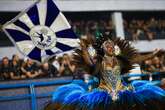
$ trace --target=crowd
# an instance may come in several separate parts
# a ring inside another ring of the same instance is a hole
[[[20,59],[18,55],[13,55],[12,59],[10,61],[8,57],[4,57],[1,62],[0,65],[0,80],[4,80],[19,79],[32,78],[51,77],[55,77],[66,76],[73,75],[74,69],[75,71],[75,66],[73,64],[71,60],[71,56],[67,54],[62,55],[64,56],[58,58],[58,59],[55,58],[51,61],[46,62],[41,64],[37,63],[30,59],[22,60]]]
[[[150,41],[154,39],[165,39],[165,19],[163,18],[156,18],[156,16],[152,16],[145,18],[147,15],[141,18],[136,18],[133,14],[133,17],[129,18],[123,16],[123,22],[125,37],[128,40],[136,41],[141,40],[148,40]],[[71,16],[71,13],[67,14],[66,13],[69,22],[71,25],[73,30],[76,34],[78,37],[89,36],[93,36],[98,37],[103,33],[111,36],[113,37],[117,36],[115,34],[115,26],[109,14],[105,13],[101,14],[99,13],[91,14],[84,14],[84,16],[80,16],[80,18],[75,18],[75,16]],[[11,46],[11,42],[5,37],[1,37],[3,38],[0,38],[3,41],[0,45],[5,45],[5,43],[7,43]],[[83,15],[81,12],[80,15]],[[98,16],[95,15],[99,14],[98,15]],[[2,33],[1,33],[2,35],[4,34]]]
[[[134,41],[143,40],[148,40],[150,41],[154,39],[164,39],[165,33],[165,19],[157,19],[153,17],[149,18],[151,19],[131,19],[124,19],[123,23],[125,35],[126,39]],[[104,20],[100,19],[98,20],[77,20],[79,21],[70,20],[70,24],[71,24],[74,31],[77,35],[78,36],[80,37],[84,35],[92,35],[96,36],[96,37],[100,35],[100,33],[104,33],[112,36],[113,38],[115,35],[115,28],[113,23],[111,19],[108,19]]]
[[[108,19],[107,20],[103,20],[99,19],[100,20],[80,20],[78,21],[70,20],[70,23],[72,26],[73,31],[78,35],[76,36],[83,37],[84,35],[87,36],[85,35],[89,36],[92,35],[96,37],[99,37],[101,33],[104,33],[108,35],[115,36],[115,30],[112,20]]]
[[[162,53],[161,54],[150,59],[148,59],[142,62],[141,67],[142,73],[144,74],[148,74],[149,76],[150,77],[145,77],[144,75],[143,79],[146,80],[152,80],[150,81],[154,80],[158,80],[162,81],[160,83],[161,88],[165,89],[165,73],[164,75],[165,71],[165,54],[164,52]]]
[[[161,54],[154,57],[150,59],[148,59],[144,61],[143,62],[141,66],[142,70],[145,72],[153,73],[154,72],[165,72],[165,53],[164,52],[162,53]]]
[[[68,75],[73,75],[73,74],[75,70],[75,66],[72,61],[72,56],[67,54],[65,54],[61,57],[57,58],[50,62],[46,62],[42,64],[39,64],[29,59],[25,60],[21,60],[18,55],[13,55],[11,61],[8,57],[4,57],[0,62],[0,80],[17,79],[33,78],[46,77],[56,77]],[[150,17],[150,19],[124,19],[124,30],[126,38],[127,39],[135,41],[140,40],[146,39],[151,40],[157,38],[163,38],[165,35],[165,19],[157,19],[153,17]],[[113,38],[115,35],[115,27],[111,19],[108,18],[100,19],[101,18],[94,20],[87,19],[79,20],[72,20],[74,19],[69,20],[70,23],[74,31],[79,37],[88,36],[92,36],[99,37],[101,33],[112,36]],[[164,54],[159,56],[155,56],[153,59],[149,59],[143,62],[141,66],[144,71],[151,72],[165,72],[165,58]]]
[[[41,64],[33,61],[34,60],[28,59],[24,60],[20,59],[18,55],[14,54],[11,60],[7,57],[3,57],[0,63],[0,80],[5,80],[18,79],[37,78],[55,77],[66,76],[74,76],[75,74],[76,68],[72,60],[72,55],[67,54],[63,54],[63,56],[56,58],[57,57],[50,58],[52,59],[47,62],[45,62]],[[142,62],[141,67],[143,73],[148,73],[161,72],[165,72],[165,53],[162,53],[157,56],[156,56],[151,59],[146,60]]]
[[[163,39],[165,35],[165,19],[157,19],[153,17],[150,17],[152,18],[146,20],[144,19],[138,19],[126,20],[125,18],[123,25],[124,23],[124,27],[125,35],[127,38],[127,39],[135,41],[140,40],[148,40],[150,41],[154,39]]]

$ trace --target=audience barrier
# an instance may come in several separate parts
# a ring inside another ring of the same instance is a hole
[[[59,78],[40,79],[25,80],[11,81],[6,81],[0,82],[0,108],[6,110],[42,110],[46,104],[47,104],[54,89],[60,85],[66,84],[71,82],[72,81],[72,77],[61,77]]]
[[[72,82],[73,78],[71,77],[60,77],[58,78],[52,78],[38,79],[22,80],[8,81],[4,81],[0,82],[0,107],[1,109],[10,110],[42,110],[47,103],[49,102],[54,89],[59,86],[65,84]],[[143,79],[143,77],[150,77],[157,76],[157,75],[162,77],[161,75],[157,73],[153,73],[152,75],[144,74],[133,74],[123,75],[122,77],[123,79],[128,81],[129,83],[128,79],[131,77],[138,77],[141,79]],[[156,85],[160,85],[160,79],[154,79],[154,77],[152,82]]]

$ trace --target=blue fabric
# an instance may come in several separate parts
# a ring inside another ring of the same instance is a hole
[[[29,36],[26,34],[20,31],[11,29],[6,29],[6,30],[12,37],[14,41],[18,42],[23,41],[27,41],[25,40],[30,41],[31,40],[30,36]],[[19,36],[19,37],[18,38],[18,36]]]
[[[64,29],[66,30],[59,31],[55,33],[58,38],[74,38],[72,39],[76,38],[77,40],[77,37],[75,33],[74,33],[72,29]]]
[[[74,49],[74,47],[69,46],[69,45],[58,42],[56,42],[56,47],[62,50],[62,51],[66,51]]]
[[[34,5],[34,6],[30,8],[27,12],[27,13],[34,25],[39,25],[40,24],[39,19],[39,15],[37,7],[37,5]]]
[[[36,60],[41,62],[41,50],[37,47],[35,47],[28,55],[30,58],[35,59],[36,59]]]
[[[15,25],[20,27],[28,32],[30,32],[30,29],[26,24],[19,20],[15,20],[17,21],[13,22]]]
[[[47,13],[46,18],[45,25],[49,27],[50,26],[51,26],[53,22],[56,18],[60,12],[61,11],[57,8],[56,4],[53,4],[55,3],[51,0],[47,0]]]
[[[158,87],[147,81],[136,81],[132,82],[132,87],[135,89],[131,90],[122,90],[118,92],[118,99],[113,101],[111,96],[107,91],[99,89],[100,88],[93,89],[92,91],[88,91],[88,85],[81,80],[75,80],[70,84],[62,86],[55,90],[54,94],[53,95],[53,102],[58,102],[62,104],[64,105],[62,106],[67,106],[69,105],[76,108],[76,110],[108,110],[110,109],[115,110],[119,109],[121,110],[125,110],[129,109],[134,105],[142,107],[138,109],[144,108],[147,110],[157,106],[154,102],[153,104],[154,101],[163,102],[160,104],[165,104],[165,91]],[[113,109],[111,108],[115,107],[115,109]],[[159,104],[158,108],[160,106]]]

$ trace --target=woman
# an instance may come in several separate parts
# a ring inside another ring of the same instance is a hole
[[[21,69],[22,62],[19,58],[19,56],[15,54],[16,55],[13,55],[10,66],[11,66],[11,71],[10,75],[11,79],[21,79],[25,78],[25,75],[22,74]]]
[[[68,54],[64,54],[62,58],[62,61],[60,63],[59,72],[60,76],[67,76],[72,75],[75,69],[75,67],[72,63],[69,55]]]
[[[129,42],[119,39],[110,39],[103,37],[97,41],[97,40],[92,44],[96,51],[96,55],[89,53],[94,53],[88,50],[89,45],[85,45],[85,43],[81,41],[81,50],[77,51],[79,58],[84,60],[78,60],[76,56],[74,61],[78,64],[83,63],[87,65],[90,73],[99,76],[100,82],[98,87],[93,89],[88,89],[86,85],[82,82],[74,82],[68,85],[61,86],[54,92],[53,97],[53,102],[46,107],[46,110],[164,110],[165,98],[165,91],[164,91],[158,87],[154,86],[150,83],[146,81],[136,81],[129,85],[125,85],[122,81],[121,74],[127,73],[132,68],[132,64],[137,63],[144,59],[152,57],[156,53],[146,56],[140,56],[134,48],[130,46]],[[95,62],[93,58],[97,59]]]
[[[2,63],[0,65],[0,80],[9,80],[10,78],[11,69],[8,57],[4,57],[2,60]]]

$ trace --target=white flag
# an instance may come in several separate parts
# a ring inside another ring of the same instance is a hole
[[[71,50],[78,46],[78,39],[65,17],[62,13],[57,7],[53,0],[40,0],[37,2],[31,7],[22,12],[16,17],[12,20],[6,23],[3,27],[3,28],[5,32],[10,38],[16,46],[20,51],[22,53],[30,58],[38,61],[41,62],[45,59],[53,55],[59,54],[59,53]]]

